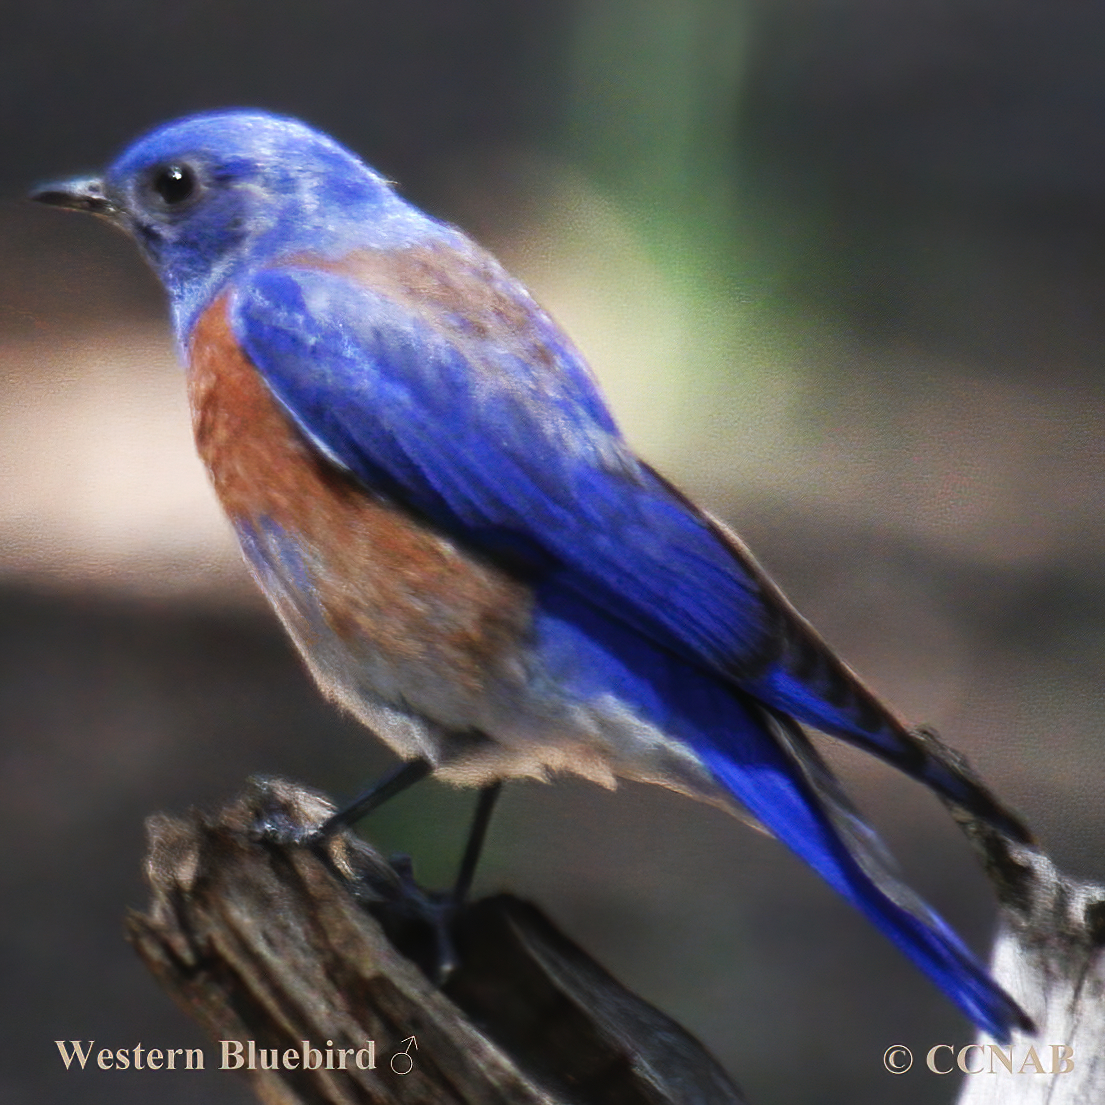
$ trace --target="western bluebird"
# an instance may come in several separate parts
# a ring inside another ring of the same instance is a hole
[[[635,456],[622,438],[581,355],[520,284],[467,237],[402,200],[387,181],[334,141],[296,121],[260,113],[230,112],[195,116],[163,126],[128,148],[103,176],[42,188],[36,199],[103,215],[131,234],[167,289],[187,379],[197,447],[253,572],[323,692],[378,733],[401,758],[450,782],[488,787],[507,777],[572,772],[610,787],[620,778],[657,783],[745,816],[778,837],[893,940],[982,1028],[1000,1039],[1031,1023],[947,926],[892,875],[875,836],[859,817],[802,730],[805,724],[872,752],[929,786],[949,804],[1019,841],[1030,839],[1021,824],[932,739],[907,729],[822,642],[732,533]]]

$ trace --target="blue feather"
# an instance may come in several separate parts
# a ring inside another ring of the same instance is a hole
[[[766,639],[768,619],[756,578],[743,568],[702,517],[694,513],[634,457],[608,420],[581,365],[559,350],[562,370],[577,384],[550,398],[528,362],[497,349],[492,340],[466,351],[434,330],[412,311],[341,276],[295,268],[263,271],[235,290],[231,313],[237,336],[279,401],[303,431],[372,489],[402,501],[455,536],[493,556],[504,545],[534,567],[551,573],[687,659],[723,669],[754,662]]]
[[[895,877],[876,835],[861,822],[801,734],[751,700],[630,631],[575,595],[552,586],[539,589],[536,625],[540,651],[558,686],[583,701],[604,692],[612,693],[639,716],[692,748],[718,781],[748,812],[856,907],[947,993],[973,1022],[999,1040],[1006,1041],[1012,1027],[1026,1027],[1025,1016],[947,925]]]

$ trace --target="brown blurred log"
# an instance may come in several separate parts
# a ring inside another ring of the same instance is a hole
[[[307,829],[321,822],[333,809],[321,796],[285,782],[260,781],[216,816],[151,817],[147,874],[153,892],[149,912],[128,917],[128,936],[160,982],[215,1040],[255,1041],[256,1049],[300,1052],[305,1040],[315,1049],[363,1049],[375,1042],[375,1069],[259,1070],[247,1072],[258,1098],[270,1105],[450,1103],[489,1105],[666,1105],[741,1105],[741,1093],[702,1045],[671,1020],[628,991],[563,935],[533,906],[505,894],[468,905],[452,929],[460,966],[440,989],[421,970],[436,959],[434,900],[356,836],[342,833],[323,852],[271,841],[259,826]]]

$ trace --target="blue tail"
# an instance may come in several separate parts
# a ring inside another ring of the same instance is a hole
[[[907,955],[984,1031],[1005,1042],[1013,1028],[1031,1030],[1031,1022],[1012,998],[1002,990],[951,929],[893,874],[881,842],[855,811],[832,775],[795,722],[732,690],[732,686],[662,650],[574,596],[553,586],[540,595],[537,621],[538,649],[557,685],[582,700],[612,694],[634,714],[692,749],[720,785],[763,825],[860,910]]]
[[[800,675],[787,668],[788,656],[742,686],[759,703],[874,754],[929,787],[948,802],[993,826],[1016,842],[1032,843],[1032,836],[1018,818],[998,802],[991,792],[970,772],[960,757],[942,745],[932,732],[906,729],[856,678],[836,657],[818,642],[805,647],[807,666],[812,669]]]
[[[1006,1042],[1013,1028],[1032,1030],[1032,1023],[1016,1003],[994,980],[945,922],[894,875],[883,857],[881,842],[837,794],[815,785],[820,771],[803,772],[796,757],[815,753],[808,746],[792,742],[785,752],[774,742],[779,757],[765,756],[754,771],[714,739],[696,748],[717,779],[780,839],[871,920],[949,996],[977,1026],[1001,1042]],[[766,716],[763,720],[784,738],[786,722]],[[790,737],[804,743],[805,737],[796,729]]]

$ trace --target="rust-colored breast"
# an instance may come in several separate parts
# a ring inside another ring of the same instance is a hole
[[[428,676],[455,680],[477,694],[492,673],[520,647],[530,621],[530,590],[503,572],[469,554],[390,503],[378,499],[318,453],[283,412],[231,332],[224,297],[212,305],[198,321],[190,347],[189,393],[196,443],[224,509],[234,522],[276,527],[294,541],[328,628],[354,651],[367,648],[379,659],[407,665],[425,663]]]

